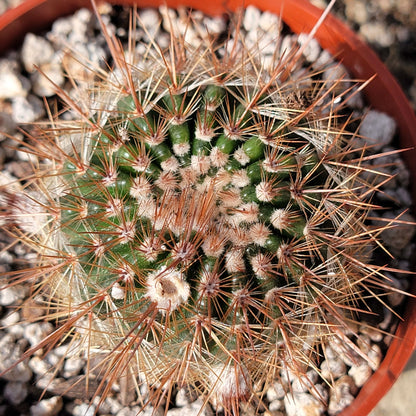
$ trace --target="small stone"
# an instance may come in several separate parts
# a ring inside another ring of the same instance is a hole
[[[266,11],[261,14],[259,22],[259,26],[264,32],[269,33],[274,33],[274,37],[278,31],[280,31],[281,22],[279,18],[276,14]]]
[[[16,75],[21,73],[15,61],[6,59],[2,59],[0,62],[0,99],[12,99],[16,97],[25,97],[30,89],[30,81],[22,75]]]
[[[382,357],[382,353],[380,348],[378,344],[374,344],[368,352],[367,355],[368,359],[368,363],[372,370],[375,371],[378,369],[381,363]]]
[[[336,352],[337,356],[347,365],[350,366],[354,365],[358,365],[365,361],[358,353],[351,344],[351,340],[350,340],[345,336],[341,338],[337,336],[332,336],[330,343],[331,349]]]
[[[183,407],[189,405],[189,404],[197,399],[194,392],[191,390],[187,388],[183,388],[179,389],[176,396],[175,403],[177,407]]]
[[[81,371],[85,364],[84,360],[80,358],[76,358],[68,357],[65,362],[63,375],[65,378],[69,378],[78,375]]]
[[[312,62],[313,67],[317,70],[321,70],[325,67],[329,67],[330,65],[334,65],[334,59],[332,55],[326,50],[321,50],[321,52],[317,60],[313,63]]]
[[[145,416],[165,416],[165,412],[164,411],[161,407],[155,408],[151,406],[146,406],[143,410],[141,407],[137,406],[132,406],[134,407],[125,407],[119,411],[116,415],[117,416],[138,416],[136,415]],[[187,415],[185,413],[184,413],[180,415],[185,416]]]
[[[285,396],[286,392],[282,384],[283,383],[277,382],[279,381],[274,381],[272,385],[267,389],[266,395],[267,399],[271,402],[272,401],[281,399]]]
[[[63,401],[62,397],[58,396],[54,396],[53,398],[47,399],[42,400],[30,407],[30,416],[53,416],[59,414],[59,413],[63,407]]]
[[[296,393],[292,394],[285,395],[284,402],[285,408],[288,416],[317,416],[322,415],[325,409],[324,404],[320,402],[320,400],[314,397],[308,393]]]
[[[360,34],[365,38],[367,42],[373,44],[383,47],[390,47],[395,41],[395,37],[391,30],[386,29],[386,22],[366,22],[360,26]]]
[[[44,360],[37,356],[35,356],[30,359],[28,364],[31,369],[36,375],[40,375],[41,376],[45,374],[51,369],[51,365],[49,364]]]
[[[243,22],[243,26],[246,31],[249,32],[258,28],[261,15],[261,14],[260,10],[255,7],[251,5],[250,5],[246,7]]]
[[[293,380],[292,385],[292,391],[295,393],[299,393],[311,391],[318,378],[318,374],[314,371],[309,371],[303,376],[297,377]]]
[[[347,373],[346,372],[346,366],[344,362],[337,357],[335,358],[329,358],[323,361],[320,366],[322,378],[329,380],[336,379]]]
[[[95,416],[96,412],[96,407],[87,403],[82,403],[82,404],[75,406],[72,411],[73,416]]]
[[[409,245],[415,234],[416,230],[415,224],[416,220],[412,215],[406,212],[400,215],[392,212],[388,212],[382,215],[382,218],[386,220],[391,220],[391,224],[387,221],[380,221],[380,224],[387,227],[382,231],[381,236],[384,244],[391,253],[396,257],[400,257],[402,250],[408,245]],[[395,225],[395,218],[398,217],[398,223]]]
[[[4,139],[6,136],[6,134],[12,134],[16,128],[16,124],[13,119],[11,114],[4,112],[0,112],[0,141]]]
[[[347,374],[353,378],[354,382],[357,387],[361,387],[365,384],[372,374],[373,371],[369,365],[365,363],[363,363],[358,366],[352,366],[349,370]]]
[[[93,400],[93,405],[98,406],[99,406],[100,415],[101,414],[110,414],[115,415],[123,409],[123,406],[116,398],[112,397],[106,397],[103,402],[101,402],[102,398],[100,396],[96,396]]]
[[[367,146],[372,146],[373,151],[378,151],[385,146],[392,142],[396,129],[396,123],[393,118],[386,114],[375,110],[370,110],[363,118],[359,129],[359,133],[363,138],[364,141]]]
[[[283,409],[283,401],[281,400],[274,400],[270,402],[268,406],[268,409],[272,412],[278,411]]]
[[[17,285],[13,286],[6,286],[0,287],[0,305],[5,306],[9,306],[14,305],[16,306],[21,304],[27,293],[27,290],[22,286]]]
[[[400,187],[396,189],[396,198],[399,202],[400,206],[405,207],[411,207],[411,206],[413,202],[411,193],[406,188]]]
[[[42,97],[44,96],[48,97],[52,96],[57,93],[57,89],[64,85],[65,79],[62,68],[60,62],[52,61],[40,66],[40,72],[36,72],[32,74],[31,79],[33,86],[33,90],[37,95]]]
[[[201,398],[181,408],[174,409],[168,410],[166,416],[192,416],[196,415],[201,416],[213,416],[213,413],[210,407],[204,405],[204,402]]]
[[[365,335],[369,337],[373,342],[381,342],[383,338],[383,332],[375,328],[365,326],[361,326],[360,329],[360,333]]]
[[[350,88],[351,84],[349,80],[350,76],[346,68],[343,64],[337,62],[332,65],[328,67],[324,71],[322,75],[323,80],[327,81],[328,87],[332,87],[335,94],[340,94]]]
[[[332,416],[338,414],[345,408],[351,404],[355,398],[354,396],[357,390],[353,380],[350,376],[346,375],[335,381],[333,388],[331,389],[328,407],[328,414]]]
[[[24,401],[28,394],[28,390],[27,383],[20,382],[14,381],[9,381],[6,385],[3,392],[4,396],[11,404],[15,405],[19,405]]]
[[[37,120],[44,115],[44,107],[42,101],[34,95],[30,95],[26,97],[20,96],[15,97],[12,101],[12,106],[13,112],[12,116],[14,121],[17,123],[31,123]]]
[[[20,320],[21,319],[20,314],[18,311],[12,311],[3,318],[2,318],[0,322],[2,329],[4,328],[7,329],[18,323]]]
[[[367,11],[366,2],[362,0],[345,0],[345,13],[349,20],[351,20],[359,24],[362,24],[368,21],[369,16]]]
[[[28,340],[32,346],[36,346],[48,336],[52,331],[53,333],[54,328],[52,324],[48,322],[42,322],[38,323],[28,324],[24,333],[24,338]]]
[[[54,50],[51,44],[45,37],[41,36],[34,35],[33,33],[28,33],[25,37],[22,47],[21,56],[22,61],[26,71],[30,72],[34,72],[36,68],[42,66],[42,65],[51,61],[54,54]]]
[[[282,38],[280,46],[280,55],[284,57],[287,57],[291,52],[295,46],[296,44],[296,38],[292,35],[287,35]]]
[[[160,16],[156,10],[151,8],[147,8],[140,11],[139,16],[141,24],[146,30],[144,35],[144,39],[147,40],[155,39],[158,34],[160,30],[160,20],[161,20]]]
[[[320,56],[321,50],[319,43],[316,39],[312,38],[307,42],[308,38],[308,34],[304,33],[300,33],[298,37],[298,42],[301,47],[305,47],[303,51],[303,55],[304,55],[307,61],[312,63],[316,61],[317,61]]]

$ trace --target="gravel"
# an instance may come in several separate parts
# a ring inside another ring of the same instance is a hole
[[[70,45],[73,50],[87,56],[91,65],[99,66],[107,52],[102,37],[95,35],[99,26],[85,9],[68,18],[57,20],[46,38],[29,34],[25,40],[20,54],[12,54],[0,61],[0,131],[19,137],[16,125],[40,120],[45,114],[41,96],[53,97],[55,89],[38,74],[37,68],[59,86],[64,86],[62,62],[84,75],[84,69],[76,60],[66,59],[61,50],[62,45]],[[29,360],[23,360],[4,376],[1,386],[0,415],[9,413],[37,416],[110,414],[120,416],[136,415],[140,410],[139,405],[123,406],[120,392],[114,391],[97,411],[98,398],[91,406],[84,402],[85,392],[82,387],[73,393],[62,395],[82,372],[87,362],[75,354],[68,354],[59,346],[44,360],[39,353]],[[349,22],[381,55],[399,79],[416,109],[416,70],[411,68],[405,45],[416,48],[416,21],[410,14],[411,1],[403,0],[371,2],[360,0],[346,0],[336,4],[335,12]],[[325,351],[325,359],[321,364],[321,370],[336,380],[331,394],[319,381],[316,372],[309,375],[328,406],[328,415],[334,415],[352,401],[357,391],[379,365],[382,354],[379,344],[387,345],[391,337],[377,338],[381,333],[372,334],[364,327],[359,329],[364,342],[358,347],[372,358],[370,365],[351,349],[348,338],[335,338]],[[17,285],[0,291],[1,325],[4,329],[0,331],[0,372],[12,365],[30,345],[35,345],[53,331],[53,324],[41,322],[18,324],[25,312],[24,308],[17,311],[13,309],[21,304],[28,294],[26,287]],[[322,402],[308,392],[307,382],[283,371],[281,382],[276,382],[265,392],[270,414],[305,415],[322,415],[325,411]],[[408,172],[398,154],[390,154],[383,162],[387,170],[396,174],[395,182],[382,187],[386,199],[393,202],[394,210],[380,213],[385,223],[411,206],[411,198],[407,186],[409,182]],[[374,141],[376,151],[388,151],[394,149],[395,122],[389,116],[370,109],[360,128],[360,133],[370,138],[368,145]],[[258,28],[266,31],[281,25],[274,15],[249,8],[243,20],[244,29],[249,32],[248,42],[260,42],[266,53],[265,61],[272,63],[273,39],[258,34]],[[395,265],[408,267],[414,248],[414,230],[410,227],[393,227],[383,232],[387,248],[397,257]],[[1,170],[0,183],[10,182],[24,175],[26,161],[17,158],[17,154],[4,149],[11,143],[7,137],[0,136],[0,162]],[[185,390],[179,390],[175,397],[175,408],[168,409],[167,416],[214,415],[210,406],[198,414],[202,401]],[[158,30],[154,20],[162,19],[165,30],[171,30],[172,11],[163,8],[160,15],[149,9],[141,15],[144,23],[155,35]],[[3,251],[0,260],[2,269],[18,268],[17,258],[31,258],[26,249],[18,245]],[[310,42],[304,53],[307,61],[323,63],[332,58],[315,42]],[[209,19],[206,24],[211,31],[221,32],[225,27],[222,19]],[[50,369],[58,362],[62,362],[55,381],[51,382]],[[295,38],[289,34],[283,43],[290,45],[297,41],[301,46],[305,37]],[[405,290],[406,282],[398,276],[390,276],[398,288]],[[7,234],[0,233],[0,248],[8,246],[11,241]],[[146,407],[142,415],[162,415],[163,411]],[[394,305],[402,303],[402,297],[392,294],[388,300]],[[413,215],[404,212],[400,219],[405,222],[415,221]],[[179,31],[184,31],[184,21],[175,17],[174,21]],[[387,309],[380,327],[390,328]],[[0,12],[16,2],[1,0]],[[340,75],[332,70],[322,76],[329,79]],[[392,62],[391,56],[401,57],[402,67]],[[202,35],[199,33],[185,32],[188,39]],[[358,98],[354,105],[358,109],[363,108],[363,101]],[[47,390],[46,397],[38,401],[43,388]],[[283,394],[290,384],[292,395]],[[340,64],[336,71],[346,71]],[[16,193],[16,184],[9,187]],[[42,316],[43,311],[39,310],[36,317]],[[353,362],[350,357],[355,354],[357,359]],[[143,386],[144,398],[148,393]],[[325,1],[315,1],[322,5]]]

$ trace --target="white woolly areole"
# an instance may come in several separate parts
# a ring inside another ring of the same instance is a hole
[[[213,369],[213,373],[210,377],[213,385],[213,390],[220,402],[225,403],[247,397],[252,387],[249,374],[246,368],[242,364],[236,363],[231,363],[224,368],[217,367]]]
[[[271,182],[266,181],[262,181],[255,187],[256,197],[260,200],[258,201],[267,202],[271,202],[276,195],[276,193]]]
[[[161,163],[161,166],[162,170],[166,171],[171,172],[177,171],[179,168],[179,163],[178,159],[174,156],[172,156],[170,157]]]
[[[133,184],[130,189],[130,195],[136,199],[139,200],[143,200],[148,198],[151,194],[152,190],[152,186],[148,180],[143,176],[139,176],[135,178],[134,177]]]
[[[172,312],[178,308],[181,304],[186,302],[190,295],[190,288],[187,282],[183,279],[183,275],[179,271],[172,269],[167,269],[163,268],[147,275],[147,287],[146,296],[150,298],[151,301],[156,303],[159,310]]]
[[[251,239],[254,243],[260,246],[264,246],[271,232],[268,227],[264,224],[262,223],[256,223],[251,226],[251,227],[248,232]]]
[[[275,228],[281,231],[282,230],[288,227],[288,214],[286,210],[284,209],[276,209],[272,214],[270,218],[270,221]]]
[[[239,170],[238,170],[233,173],[231,183],[235,186],[239,188],[242,188],[250,184],[250,180],[245,169],[241,169]]]
[[[210,157],[209,156],[201,155],[192,155],[191,158],[191,166],[195,171],[198,175],[203,175],[207,173],[211,165]]]
[[[240,249],[235,248],[235,249],[232,248],[226,253],[225,258],[225,264],[226,270],[230,273],[234,273],[243,272],[245,271],[245,267],[243,255],[243,251]]]
[[[189,149],[190,151],[190,147],[189,143],[177,143],[179,144],[174,144],[172,147],[175,154],[175,155],[179,156],[183,156],[188,153]]]
[[[224,167],[228,161],[229,157],[229,155],[225,153],[218,149],[218,147],[213,147],[211,152],[210,155],[211,162],[214,167]]]
[[[124,299],[125,295],[125,289],[117,282],[112,286],[111,291],[111,295],[113,299],[119,300]]]
[[[239,147],[234,153],[234,157],[240,164],[244,166],[250,162],[250,157],[247,155],[242,147]]]

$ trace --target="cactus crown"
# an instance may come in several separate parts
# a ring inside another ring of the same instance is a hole
[[[63,324],[66,331],[76,328],[73,339],[85,346],[88,354],[108,354],[102,362],[107,376],[113,379],[127,370],[158,388],[159,396],[174,384],[192,384],[236,413],[236,402],[250,396],[253,382],[269,380],[287,365],[296,372],[314,365],[320,343],[347,327],[369,287],[378,287],[375,268],[367,263],[362,247],[374,240],[364,223],[371,205],[367,199],[371,192],[360,176],[364,169],[348,145],[353,134],[346,131],[338,98],[354,94],[347,88],[338,89],[342,81],[324,82],[316,71],[312,77],[299,74],[300,51],[296,48],[277,58],[271,67],[265,69],[260,50],[245,47],[237,32],[235,44],[208,38],[197,48],[186,43],[182,35],[171,33],[170,45],[165,49],[150,41],[141,57],[127,54],[107,35],[116,68],[95,82],[81,105],[65,95],[66,102],[82,116],[78,122],[55,121],[51,130],[43,133],[41,146],[51,162],[35,174],[41,207],[47,218],[37,236],[45,280],[70,318]]]

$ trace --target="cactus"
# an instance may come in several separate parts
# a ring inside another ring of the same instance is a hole
[[[101,371],[100,395],[108,392],[111,384],[126,373],[155,387],[155,401],[161,403],[175,385],[191,385],[212,400],[222,404],[227,412],[238,414],[238,402],[251,398],[253,385],[266,384],[284,369],[302,373],[319,361],[319,346],[335,335],[353,327],[355,317],[365,306],[365,298],[385,284],[379,266],[372,265],[363,245],[377,244],[378,230],[372,231],[365,225],[374,189],[364,181],[360,150],[350,146],[356,134],[349,132],[339,99],[354,95],[354,88],[338,88],[343,81],[325,82],[319,79],[294,77],[302,52],[294,49],[267,70],[262,64],[261,52],[249,47],[231,48],[224,55],[222,42],[208,38],[203,47],[189,46],[181,35],[172,32],[167,51],[150,41],[143,56],[129,56],[107,33],[103,25],[116,68],[98,76],[81,105],[63,91],[58,91],[69,107],[78,111],[79,121],[54,120],[50,129],[43,129],[29,150],[45,161],[36,170],[24,195],[17,196],[38,213],[39,223],[23,238],[38,251],[40,260],[35,276],[40,277],[40,290],[47,289],[55,312],[51,316],[68,316],[58,329],[28,354],[40,348],[50,349],[64,338],[82,349],[89,359],[90,370]],[[98,364],[92,364],[95,356],[102,357]]]

